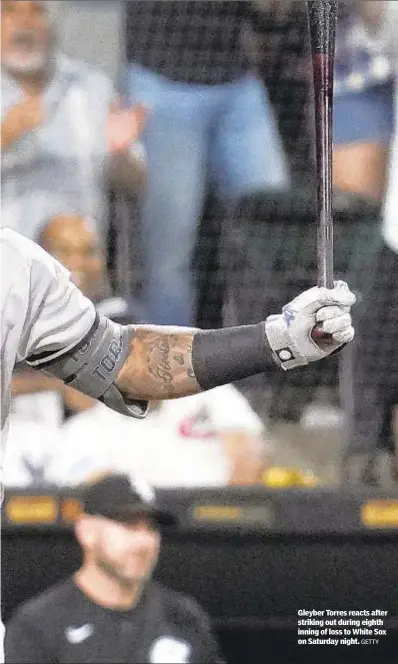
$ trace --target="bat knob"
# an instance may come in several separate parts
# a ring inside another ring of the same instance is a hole
[[[335,343],[331,334],[324,333],[320,326],[315,326],[311,332],[311,336],[317,345],[327,345],[325,346],[331,345]]]

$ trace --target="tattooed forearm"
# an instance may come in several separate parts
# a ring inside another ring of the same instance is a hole
[[[117,384],[122,393],[131,398],[154,400],[175,398],[200,392],[201,388],[196,380],[192,365],[192,344],[195,331],[187,328],[148,327],[144,326],[137,328],[132,344],[131,352],[124,365],[117,379]]]

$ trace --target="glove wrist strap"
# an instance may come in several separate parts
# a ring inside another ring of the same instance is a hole
[[[270,346],[275,360],[285,371],[300,366],[308,365],[308,362],[300,352],[289,333],[288,329],[282,315],[274,315],[268,317],[265,322],[266,337]]]

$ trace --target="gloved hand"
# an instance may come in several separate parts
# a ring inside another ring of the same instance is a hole
[[[342,281],[335,281],[333,289],[314,287],[302,293],[291,302],[283,307],[282,314],[269,316],[265,322],[266,336],[277,362],[286,370],[305,365],[324,358],[352,340],[354,336],[350,312],[351,307],[356,301],[356,297],[349,289],[346,283]],[[313,330],[318,324],[320,331],[331,336],[326,340],[320,339],[316,341],[311,336]]]

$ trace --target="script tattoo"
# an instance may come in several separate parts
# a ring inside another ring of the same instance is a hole
[[[160,328],[149,326],[139,326],[136,330],[132,343],[131,352],[116,381],[119,388],[126,397],[140,399],[156,400],[174,398],[193,394],[202,391],[196,379],[192,365],[192,345],[194,332],[183,328],[175,328],[171,331],[166,328]]]
[[[173,380],[172,369],[172,362],[170,358],[170,353],[171,347],[169,337],[165,336],[164,338],[154,343],[149,349],[149,355],[148,370],[154,377],[159,379],[166,385],[171,385]],[[178,363],[180,367],[182,363]]]

